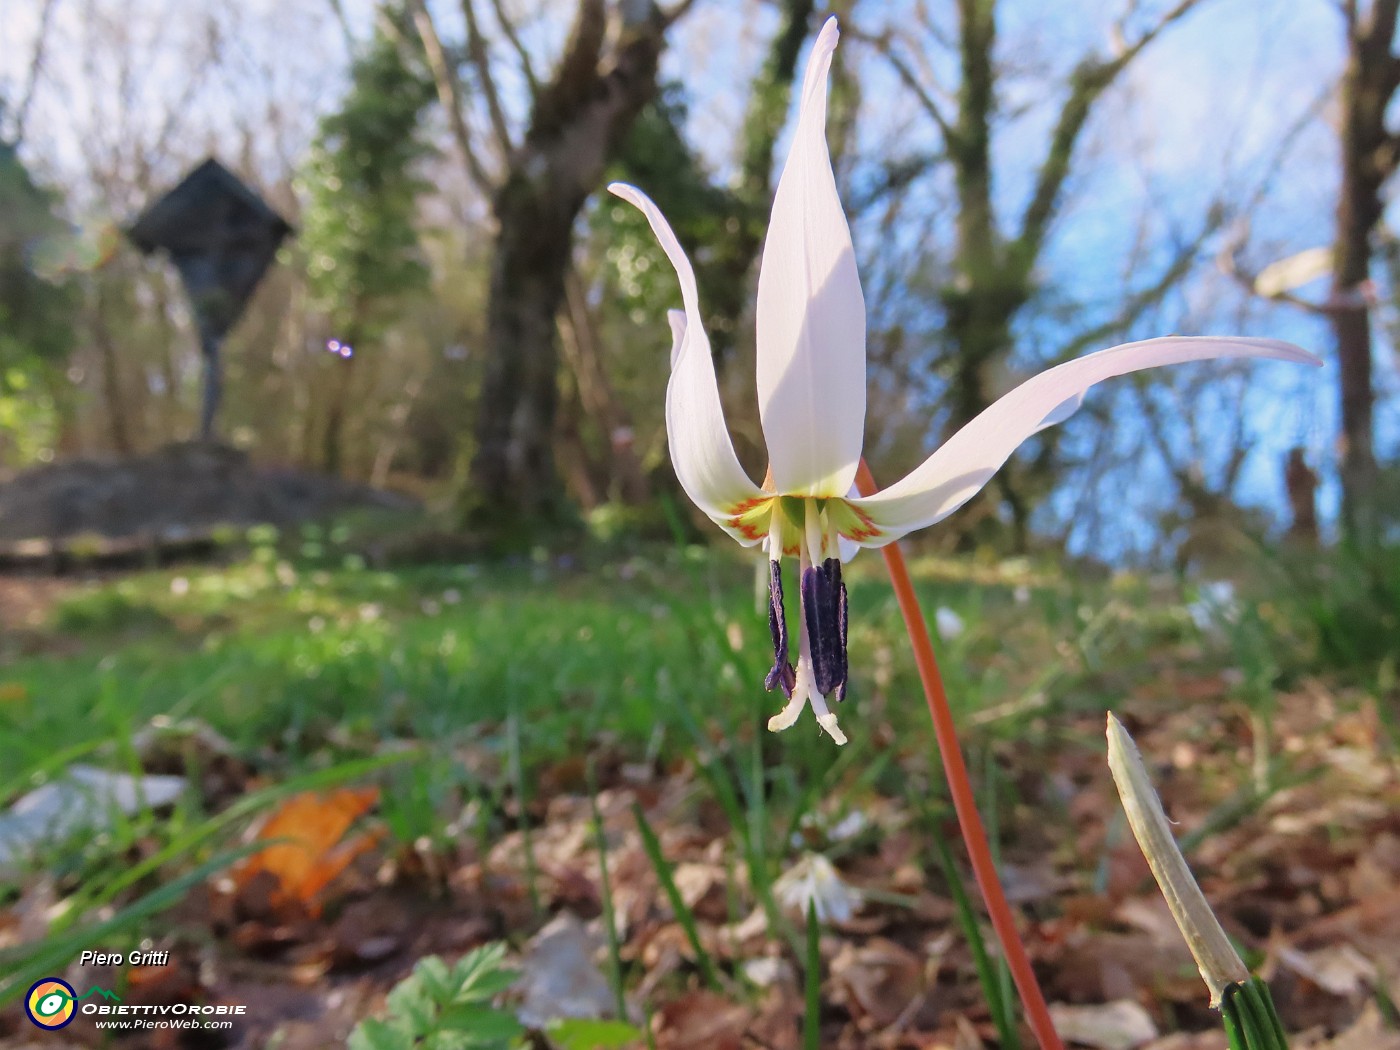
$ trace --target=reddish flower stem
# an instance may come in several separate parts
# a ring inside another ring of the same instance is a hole
[[[1002,888],[975,798],[926,624],[899,544],[892,542],[881,549],[907,631],[926,698],[959,825],[982,897],[1022,1002],[1028,1022],[1043,1050],[1064,1050],[1049,1015],[1047,1006],[1017,929],[1015,916]],[[862,459],[857,475],[857,485],[862,495],[871,495],[878,489],[866,463]]]

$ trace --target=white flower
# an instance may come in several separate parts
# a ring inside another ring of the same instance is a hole
[[[845,883],[827,858],[820,854],[808,853],[773,883],[774,896],[785,908],[806,915],[810,906],[815,909],[817,919],[821,922],[848,922],[862,904],[862,897],[859,891]]]
[[[959,637],[964,633],[965,627],[963,619],[951,608],[941,606],[936,609],[935,616],[935,625],[940,638],[947,642]]]
[[[684,311],[669,311],[673,340],[666,412],[670,453],[679,481],[694,504],[744,546],[765,543],[770,559],[770,626],[776,657],[765,686],[782,689],[789,702],[768,724],[773,731],[790,727],[809,702],[820,724],[838,743],[846,742],[826,699],[845,697],[847,604],[840,566],[860,546],[879,547],[948,516],[980,490],[1023,440],[1074,413],[1088,388],[1105,379],[1147,367],[1226,356],[1253,356],[1319,364],[1317,359],[1287,342],[1236,337],[1169,337],[1125,344],[1054,367],[1022,384],[978,415],[904,479],[870,497],[857,497],[854,482],[861,456],[865,411],[865,310],[849,228],[841,205],[825,140],[828,73],[838,36],[835,18],[826,21],[807,65],[794,139],[778,185],[760,268],[757,305],[757,381],[761,422],[770,462],[770,483],[760,488],[746,475],[735,454],[723,414],[709,342],[702,328],[695,273],[671,229],[652,201],[636,188],[615,182],[609,190],[642,210],[679,277]],[[796,666],[789,663],[789,642],[783,615],[781,561],[785,556],[798,558],[801,598]]]

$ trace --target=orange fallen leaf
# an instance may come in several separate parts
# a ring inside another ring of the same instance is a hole
[[[26,687],[23,683],[15,682],[0,682],[0,703],[22,703],[28,699],[28,692]]]
[[[345,839],[350,827],[378,802],[378,788],[344,788],[328,793],[307,792],[290,797],[264,822],[256,839],[273,843],[242,864],[234,875],[235,886],[241,893],[259,873],[268,873],[277,880],[276,898],[301,904],[313,914],[320,913],[315,898],[360,854],[373,846],[379,837],[377,832],[364,832]]]

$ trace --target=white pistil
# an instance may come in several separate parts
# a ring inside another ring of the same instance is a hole
[[[835,713],[830,711],[823,696],[813,690],[810,695],[812,708],[819,724],[838,745],[843,745],[847,744],[847,738],[839,726]]]
[[[812,565],[821,566],[825,559],[824,540],[816,499],[805,499],[805,537],[808,556]]]
[[[769,536],[767,542],[767,553],[770,561],[781,561],[784,553],[783,545],[783,511],[779,501],[774,501],[771,508]]]

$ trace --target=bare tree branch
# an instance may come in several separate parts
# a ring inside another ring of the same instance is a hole
[[[12,137],[17,145],[23,138],[29,110],[43,65],[44,55],[53,13],[56,6],[56,0],[45,0],[41,11],[32,55],[25,83],[25,87],[16,111],[15,124]]]
[[[843,28],[849,36],[870,46],[885,58],[891,67],[938,127],[946,143],[951,142],[955,133],[937,101],[926,89],[910,65],[896,52],[888,30],[877,35],[868,33],[848,22]]]
[[[1131,328],[1147,311],[1161,302],[1171,290],[1189,274],[1206,243],[1219,229],[1224,217],[1224,209],[1217,204],[1211,208],[1206,221],[1193,239],[1179,248],[1174,257],[1153,282],[1129,294],[1122,307],[1114,317],[1081,333],[1068,342],[1051,360],[1051,364],[1058,364],[1078,356],[1091,346],[1102,343]]]
[[[480,30],[473,0],[460,0],[466,25],[466,44],[468,53],[477,71],[480,82],[481,91],[486,101],[490,122],[499,148],[504,155],[509,156],[513,149],[512,139],[509,127],[497,88],[485,39]]]
[[[1285,289],[1268,294],[1260,291],[1258,285],[1258,275],[1247,271],[1240,265],[1239,258],[1243,247],[1244,237],[1236,237],[1222,247],[1217,256],[1217,266],[1220,272],[1231,279],[1249,295],[1269,301],[1283,303],[1315,315],[1324,315],[1330,312],[1329,305],[1312,302]]]
[[[567,121],[569,115],[587,104],[589,100],[584,88],[596,82],[596,72],[606,34],[606,8],[603,0],[579,0],[576,16],[554,76],[537,97],[531,133],[551,135]]]
[[[1179,1],[1133,43],[1122,45],[1111,59],[1088,57],[1081,61],[1070,77],[1070,93],[1062,108],[1052,135],[1050,145],[1038,172],[1034,191],[1024,213],[1014,248],[1025,266],[1033,266],[1058,206],[1077,142],[1095,103],[1126,67],[1164,30],[1187,14],[1200,0]]]
[[[494,13],[504,35],[517,56],[522,74],[527,82],[532,98],[539,94],[539,82],[528,53],[512,22],[506,14],[502,0],[491,0]]]
[[[993,267],[998,240],[991,197],[991,135],[996,103],[993,56],[996,36],[995,5],[984,0],[958,0],[960,80],[958,91],[958,110],[954,133],[948,145],[954,155],[959,206],[958,227],[959,254],[975,271]]]
[[[356,40],[344,8],[342,0],[328,0],[329,4],[341,30],[347,54],[353,55],[356,45]]]
[[[694,0],[681,0],[669,9],[660,10],[660,24],[662,29],[667,29],[675,22],[686,14],[693,5]]]
[[[426,56],[440,102],[447,116],[454,138],[463,156],[469,176],[482,193],[489,196],[494,190],[495,184],[478,157],[472,144],[472,136],[464,118],[459,85],[456,77],[449,66],[441,40],[424,0],[410,0],[415,27],[424,46]]]

